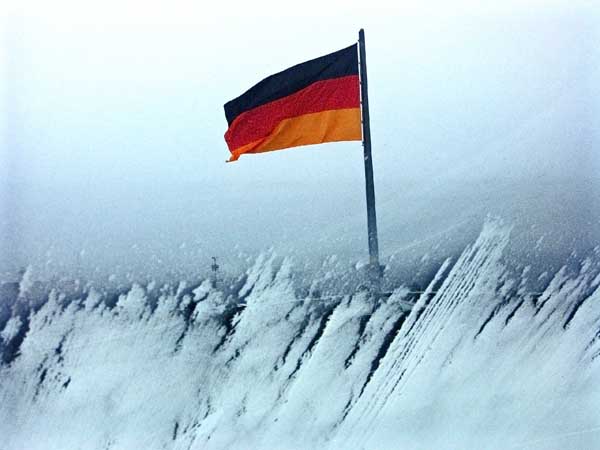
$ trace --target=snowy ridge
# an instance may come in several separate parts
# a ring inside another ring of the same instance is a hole
[[[600,329],[600,294],[597,264],[586,258],[575,277],[566,276],[566,266],[558,272],[538,299],[523,291],[523,287],[508,279],[501,259],[502,251],[508,242],[509,229],[488,223],[477,242],[465,251],[423,313],[419,307],[413,310],[404,333],[398,335],[383,364],[362,399],[355,406],[356,413],[348,418],[330,448],[490,448],[564,448],[565,442],[578,442],[571,448],[594,448],[600,436],[600,391],[593,381],[592,373],[598,374],[597,354],[589,351],[591,347],[597,348]],[[572,416],[556,409],[558,401]],[[578,398],[582,389],[590,397]],[[418,306],[424,306],[424,297]]]
[[[426,308],[425,303],[449,264],[444,264],[410,315],[405,331],[397,336],[386,358],[386,363],[378,373],[364,396],[364,404],[358,404],[355,409],[356,417],[349,418],[345,424],[349,428],[340,432],[342,438],[358,436],[358,442],[334,442],[334,448],[351,447],[356,448],[372,434],[379,414],[391,395],[400,395],[403,388],[414,374],[415,371],[447,326],[452,323],[458,306],[467,303],[469,299],[481,292],[489,292],[489,289],[481,289],[489,282],[488,277],[498,278],[494,265],[500,257],[507,242],[508,230],[501,228],[496,229],[487,223],[482,233],[474,245],[466,250]]]
[[[0,449],[313,449],[507,449],[593,449],[600,438],[600,287],[600,252],[597,247],[575,267],[567,265],[548,278],[542,293],[529,290],[530,267],[512,267],[504,258],[510,239],[510,226],[488,220],[478,239],[457,258],[443,263],[408,315],[399,303],[409,295],[409,289],[401,285],[389,299],[373,299],[365,292],[336,296],[319,296],[299,288],[292,261],[263,254],[240,281],[218,291],[207,281],[192,287],[183,282],[176,286],[135,285],[115,298],[94,288],[70,297],[56,289],[39,308],[17,290],[11,316],[0,328],[2,363],[0,370]]]

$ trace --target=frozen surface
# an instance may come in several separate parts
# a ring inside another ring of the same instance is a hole
[[[118,294],[91,287],[54,288],[40,305],[31,299],[35,286],[28,277],[14,292],[3,288],[4,302],[12,301],[9,313],[0,317],[2,363],[0,367],[0,448],[7,450],[63,449],[371,449],[394,448],[407,450],[556,449],[594,449],[600,441],[600,257],[597,247],[545,275],[506,259],[512,230],[498,221],[488,221],[479,235],[457,258],[449,258],[430,276],[424,292],[414,295],[407,286],[398,286],[390,298],[375,300],[359,289],[335,295],[324,286],[336,276],[327,270],[306,289],[300,286],[298,270],[290,260],[263,254],[241,279],[217,290],[209,283],[135,284]],[[410,314],[404,313],[400,300],[418,300]]]

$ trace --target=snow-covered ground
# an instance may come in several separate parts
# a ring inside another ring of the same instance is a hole
[[[338,297],[325,290],[317,294],[318,279],[307,290],[298,287],[297,270],[291,261],[264,254],[239,282],[218,290],[207,281],[199,285],[135,285],[117,297],[100,289],[84,288],[67,295],[58,288],[52,291],[42,306],[33,304],[27,293],[33,286],[27,275],[15,293],[16,303],[0,319],[2,362],[0,366],[0,448],[5,450],[64,449],[401,449],[405,450],[570,449],[592,450],[600,447],[600,251],[598,247],[553,273],[542,274],[509,261],[505,252],[511,240],[510,226],[488,220],[478,238],[458,256],[442,263],[410,313],[405,313],[401,301],[416,297],[406,286],[398,286],[391,297],[378,300],[359,290]],[[535,293],[531,286],[543,286]]]

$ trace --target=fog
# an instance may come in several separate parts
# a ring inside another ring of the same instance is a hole
[[[218,256],[225,270],[236,271],[258,252],[270,250],[316,260],[335,254],[352,261],[366,260],[367,247],[362,146],[357,142],[336,143],[242,157],[237,163],[224,164],[229,155],[223,136],[227,127],[222,105],[268,75],[356,42],[359,27],[365,27],[367,52],[375,181],[382,261],[403,257],[410,248],[424,255],[442,240],[449,250],[469,239],[488,214],[499,216],[541,236],[552,231],[562,238],[551,243],[553,249],[568,253],[574,248],[598,245],[599,199],[600,8],[565,1],[546,6],[513,2],[505,8],[447,8],[433,13],[413,7],[382,8],[342,11],[342,3],[315,13],[309,8],[295,15],[277,10],[276,2],[232,12],[223,7],[121,8],[113,4],[90,11],[74,5],[38,10],[29,5],[14,9],[3,18],[1,103],[2,137],[0,159],[0,276],[12,280],[20,268],[31,265],[38,277],[68,275],[107,276],[115,272],[184,273],[207,270],[212,255]]]

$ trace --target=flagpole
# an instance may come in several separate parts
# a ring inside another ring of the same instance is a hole
[[[378,238],[376,217],[375,200],[371,146],[370,123],[368,96],[368,85],[366,63],[366,59],[365,38],[364,29],[360,28],[359,33],[360,82],[361,92],[362,126],[366,191],[369,256],[369,271],[372,288],[376,293],[380,293],[381,283],[381,268],[379,262]]]

